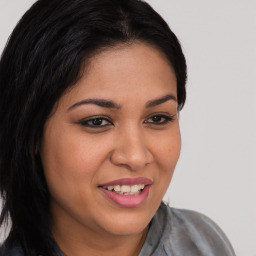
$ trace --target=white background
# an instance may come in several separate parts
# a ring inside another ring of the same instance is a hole
[[[256,88],[256,1],[250,0],[147,0],[164,18],[181,41],[188,64],[188,96],[186,105],[180,117],[182,136],[182,153],[172,182],[165,198],[171,206],[196,210],[209,216],[222,228],[229,238],[238,256],[256,256],[256,152]],[[18,20],[34,1],[30,0],[0,0],[0,50],[1,52],[8,37]]]

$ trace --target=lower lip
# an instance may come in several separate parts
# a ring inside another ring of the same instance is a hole
[[[140,194],[132,195],[123,195],[107,190],[100,187],[99,188],[108,198],[116,204],[123,207],[136,207],[142,204],[148,196],[151,185],[146,185]]]

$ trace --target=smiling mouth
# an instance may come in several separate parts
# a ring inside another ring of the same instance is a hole
[[[118,194],[123,195],[137,195],[141,193],[145,187],[147,185],[143,184],[137,184],[133,185],[119,185],[107,186],[103,186],[102,188],[108,191],[111,191]]]
[[[145,177],[138,177],[134,178],[124,178],[116,180],[114,180],[104,184],[100,184],[98,187],[105,196],[111,201],[117,205],[123,207],[137,207],[141,205],[147,198],[149,194],[150,189],[153,183],[154,182],[150,179]]]

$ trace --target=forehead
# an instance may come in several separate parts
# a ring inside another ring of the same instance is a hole
[[[163,53],[157,49],[149,45],[141,43],[135,43],[127,45],[119,45],[103,51],[91,58],[90,62],[85,69],[81,78],[74,87],[70,90],[66,96],[70,101],[81,100],[85,97],[94,98],[105,98],[122,100],[122,99],[131,101],[139,98],[146,101],[150,98],[156,98],[166,94],[172,94],[177,97],[177,85],[175,73],[169,62]]]

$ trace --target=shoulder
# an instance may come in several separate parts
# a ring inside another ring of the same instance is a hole
[[[221,230],[216,223],[206,216],[200,213],[193,211],[189,210],[172,208],[166,205],[162,204],[159,209],[161,213],[158,213],[164,217],[165,221],[170,227],[170,231],[165,243],[166,250],[174,250],[175,247],[180,249],[185,256],[189,251],[189,255],[212,255],[233,256],[235,255],[234,251],[228,239],[222,230]],[[193,250],[194,254],[190,254]]]
[[[10,248],[8,248],[3,245],[1,246],[0,247],[0,256],[25,256],[25,253],[24,255],[23,251],[20,246],[14,246]]]

